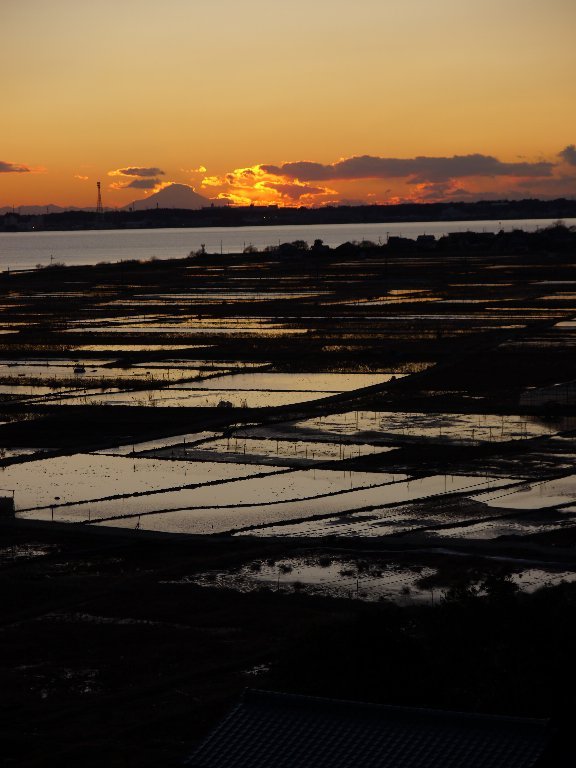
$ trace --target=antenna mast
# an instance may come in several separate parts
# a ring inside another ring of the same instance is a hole
[[[99,180],[97,183],[97,200],[96,213],[98,214],[102,214],[103,212],[102,200],[101,193],[101,183]]]

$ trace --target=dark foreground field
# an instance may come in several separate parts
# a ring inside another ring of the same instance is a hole
[[[247,558],[276,558],[287,549],[286,543],[211,541],[147,538],[145,534],[92,536],[80,531],[13,529],[5,534],[0,577],[3,598],[1,675],[3,764],[7,766],[80,765],[140,766],[177,765],[246,686],[386,703],[553,718],[562,729],[571,728],[576,701],[573,650],[576,639],[576,589],[572,584],[544,590],[530,597],[516,592],[503,570],[477,558],[460,571],[441,602],[401,608],[387,602],[369,603],[356,599],[330,599],[265,588],[248,594],[194,585],[186,580],[198,569],[232,566]],[[470,585],[470,580],[482,580],[482,597]]]

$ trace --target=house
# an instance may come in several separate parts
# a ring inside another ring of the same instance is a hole
[[[548,387],[536,388],[529,388],[521,395],[519,403],[523,406],[534,408],[549,407],[572,406],[576,404],[576,381],[568,381],[570,382],[559,383]]]
[[[252,690],[247,690],[234,708],[195,751],[186,764],[192,768],[534,768],[553,765],[539,761],[551,736],[548,721],[368,704]]]

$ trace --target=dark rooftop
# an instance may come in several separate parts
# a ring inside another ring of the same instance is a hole
[[[377,705],[248,690],[230,713],[212,732],[187,762],[193,768],[343,768],[485,768],[526,768],[537,765],[548,738],[548,721],[491,716]]]

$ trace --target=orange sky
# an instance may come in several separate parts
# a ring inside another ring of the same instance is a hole
[[[576,2],[569,0],[297,0],[277,4],[266,0],[98,0],[23,0],[3,4],[0,60],[4,106],[0,128],[0,206],[38,204],[94,206],[97,180],[101,179],[105,206],[122,206],[169,182],[188,183],[206,197],[225,197],[231,201],[317,205],[348,200],[374,202],[515,196],[576,196],[576,155],[565,149],[576,143]],[[299,178],[302,160],[314,164],[314,173]],[[341,164],[342,159],[365,157],[370,161]],[[132,170],[134,175],[108,175],[119,168]]]

